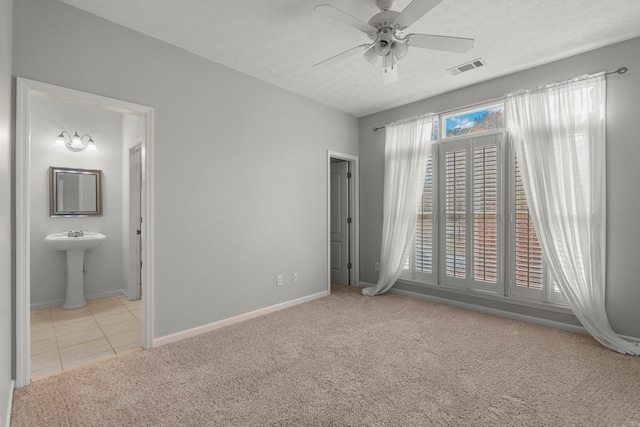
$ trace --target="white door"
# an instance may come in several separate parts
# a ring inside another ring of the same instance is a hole
[[[130,299],[139,299],[141,296],[141,203],[141,147],[139,146],[130,150],[130,240],[131,272],[130,287],[128,291],[128,295]]]
[[[330,179],[330,210],[331,214],[330,223],[330,254],[331,282],[337,284],[346,285],[350,285],[350,228],[349,207],[349,164],[346,160],[331,164]]]

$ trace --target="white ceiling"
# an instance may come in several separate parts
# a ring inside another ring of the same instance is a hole
[[[373,0],[61,0],[66,3],[254,77],[358,117],[363,116],[590,50],[640,36],[640,0],[445,0],[409,28],[410,32],[476,38],[475,47],[466,53],[459,54],[412,48],[399,65],[399,82],[383,86],[379,66],[372,66],[358,54],[319,71],[311,65],[369,40],[364,33],[314,12],[315,4],[330,4],[366,22],[378,11]],[[446,69],[480,57],[486,61],[487,66],[453,77]],[[396,0],[393,10],[401,11],[411,0]],[[611,64],[612,69],[625,64]]]

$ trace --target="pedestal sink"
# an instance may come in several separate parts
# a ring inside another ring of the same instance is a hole
[[[85,232],[64,232],[51,234],[45,237],[45,244],[50,248],[67,252],[67,285],[65,302],[63,306],[64,309],[73,309],[85,306],[86,302],[84,297],[83,278],[84,255],[86,250],[96,247],[101,244],[106,240],[106,236],[100,233],[84,231]]]

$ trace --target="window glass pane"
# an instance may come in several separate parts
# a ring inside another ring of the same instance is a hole
[[[432,142],[434,140],[438,140],[439,130],[439,120],[437,119],[436,118],[433,122],[431,138]]]
[[[445,232],[446,245],[445,252],[446,262],[445,275],[458,278],[466,278],[466,152],[462,150],[447,152],[445,158],[445,184],[446,234]]]
[[[423,190],[416,227],[415,248],[414,254],[415,258],[415,271],[432,274],[433,270],[433,157],[431,154],[428,158]]]
[[[519,287],[538,289],[542,289],[542,266],[543,263],[541,247],[530,214],[523,186],[520,170],[516,155],[515,170],[515,284]]]
[[[446,117],[444,118],[445,130],[444,138],[455,136],[465,135],[480,132],[500,129],[504,129],[504,106],[501,104],[479,110],[468,112],[463,114]]]
[[[473,155],[473,198],[474,244],[473,248],[474,260],[474,280],[497,283],[498,263],[498,194],[497,145],[489,145],[475,148]]]

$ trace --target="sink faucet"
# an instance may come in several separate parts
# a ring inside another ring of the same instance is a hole
[[[65,230],[63,231],[68,231],[67,236],[68,237],[76,238],[85,236],[84,235],[84,230]]]

